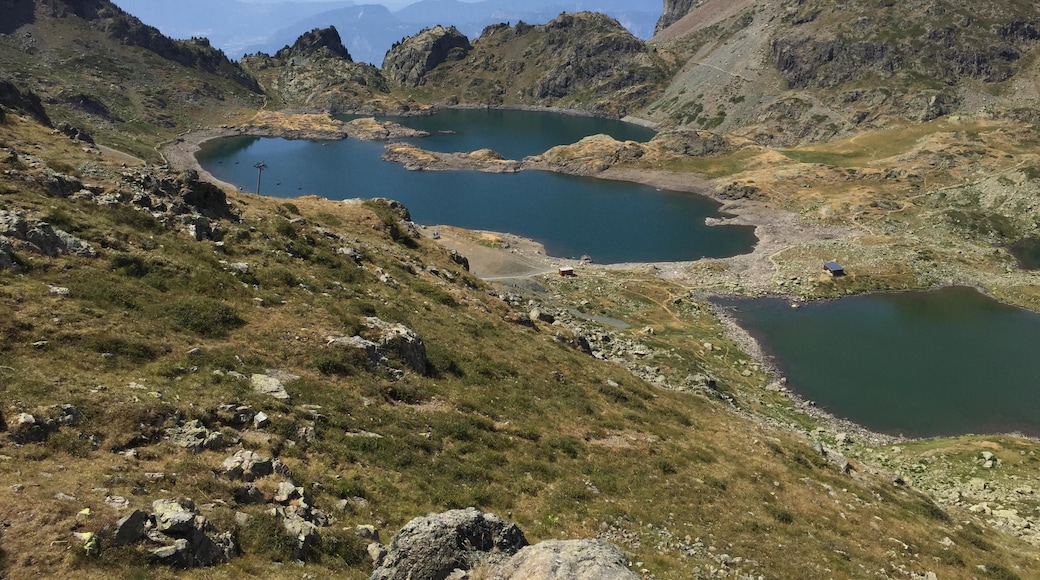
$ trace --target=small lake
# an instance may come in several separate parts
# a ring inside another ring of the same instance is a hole
[[[417,172],[404,170],[399,164],[381,161],[384,143],[356,141],[297,141],[269,138],[237,137],[207,142],[197,156],[201,165],[216,177],[250,191],[256,191],[256,162],[265,161],[261,190],[266,195],[288,198],[311,194],[333,199],[388,197],[406,204],[417,223],[454,225],[465,228],[509,232],[534,239],[544,244],[549,255],[576,258],[587,254],[600,263],[682,261],[710,257],[725,257],[750,252],[757,241],[750,226],[705,226],[705,217],[720,217],[717,203],[703,196],[658,190],[648,186],[535,171],[501,175],[471,171]],[[588,135],[605,132],[619,139],[648,140],[654,134],[649,129],[618,121],[540,112],[485,110],[447,110],[437,115],[394,118],[397,123],[434,132],[431,137],[412,141],[427,149],[449,152],[491,148],[511,159],[541,153],[555,145],[575,142]]]
[[[719,300],[756,339],[788,378],[790,388],[835,415],[880,432],[916,437],[979,433],[1017,432],[1040,437],[1040,359],[1035,350],[1040,341],[1040,314],[1004,305],[968,288],[949,288],[931,292],[869,295],[791,307],[789,301],[778,299]]]

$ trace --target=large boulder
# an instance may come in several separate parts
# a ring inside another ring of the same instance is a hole
[[[617,547],[605,541],[593,539],[581,540],[548,540],[522,549],[510,559],[492,568],[486,577],[490,580],[523,579],[528,580],[637,580],[640,576],[627,567],[627,560]]]
[[[431,29],[427,29],[396,44],[387,52],[382,68],[384,74],[396,81],[416,88],[423,84],[427,73],[444,62],[462,60],[472,49],[469,39],[453,26],[446,28],[439,25]]]
[[[514,554],[529,543],[522,532],[517,526],[504,521],[493,514],[482,513],[472,507],[413,519],[394,537],[385,556],[371,576],[371,580],[394,580],[417,579],[444,580],[456,570],[468,571],[478,566],[498,563]]]

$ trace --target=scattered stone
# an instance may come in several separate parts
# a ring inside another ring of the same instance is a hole
[[[62,501],[76,501],[77,497],[61,492],[54,494],[54,499]]]
[[[38,423],[35,417],[31,414],[22,412],[18,414],[13,420],[8,422],[8,429],[11,439],[17,443],[23,444],[43,441],[46,437],[46,432],[41,424]]]
[[[107,496],[104,501],[108,506],[117,511],[128,509],[130,504],[128,500],[124,497],[120,496]]]
[[[535,308],[530,311],[528,315],[531,320],[539,321],[548,324],[553,324],[556,320],[554,316],[538,308]]]
[[[166,430],[166,435],[173,444],[183,447],[194,453],[198,453],[204,449],[218,450],[224,446],[224,435],[218,431],[210,431],[200,420],[191,420],[178,427],[171,428]]]
[[[378,543],[380,542],[380,535],[378,529],[372,525],[359,525],[354,528],[355,533],[360,537]]]
[[[272,376],[260,374],[253,374],[251,378],[251,383],[254,390],[258,392],[280,400],[287,400],[290,398],[284,386],[280,380]]]
[[[274,470],[273,461],[254,452],[246,450],[240,450],[230,457],[224,460],[222,466],[225,474],[232,480],[243,480],[249,482],[270,475]]]
[[[282,523],[285,530],[296,542],[294,547],[293,558],[297,560],[303,560],[316,543],[320,540],[320,536],[317,526],[296,514],[285,516]]]
[[[265,497],[261,490],[254,485],[250,484],[236,488],[233,493],[236,502],[240,504],[258,504],[265,503]]]
[[[258,429],[266,427],[270,424],[270,420],[267,414],[263,412],[258,412],[253,420],[254,427]]]

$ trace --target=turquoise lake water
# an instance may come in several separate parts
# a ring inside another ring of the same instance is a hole
[[[720,300],[761,344],[789,380],[788,387],[832,413],[880,432],[910,436],[925,436],[976,433],[1017,432],[1040,437],[1040,360],[1035,351],[1040,342],[1040,314],[1001,304],[973,290],[955,287],[931,292],[867,295],[804,305],[794,310],[786,299]]]

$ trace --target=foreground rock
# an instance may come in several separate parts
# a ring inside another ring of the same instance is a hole
[[[491,579],[626,580],[638,578],[627,566],[627,559],[616,547],[604,541],[591,539],[566,541],[552,540],[530,546],[520,528],[493,515],[468,508],[413,519],[395,536],[388,549],[376,543],[370,545],[369,551],[376,565],[371,580],[467,578],[469,571],[480,569],[486,571],[481,577]]]
[[[525,547],[507,561],[494,567],[486,577],[490,580],[524,579],[529,580],[636,580],[640,576],[627,567],[627,559],[615,546],[602,540],[584,539],[567,541],[557,540],[548,540],[535,545]]]
[[[413,519],[394,537],[385,556],[371,576],[371,580],[387,580],[411,578],[445,579],[456,570],[469,571],[479,566],[500,561],[514,554],[528,543],[521,530],[492,514],[482,513],[472,508],[429,515]]]

